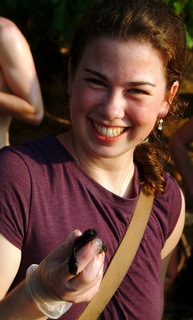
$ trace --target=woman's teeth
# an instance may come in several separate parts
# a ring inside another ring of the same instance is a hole
[[[107,137],[116,137],[121,134],[124,130],[126,128],[116,127],[106,127],[102,126],[95,122],[93,122],[94,127],[97,132],[101,135]]]

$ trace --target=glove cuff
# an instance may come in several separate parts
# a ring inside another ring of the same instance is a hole
[[[63,300],[58,299],[54,299],[47,295],[43,289],[40,282],[37,278],[37,274],[38,274],[37,270],[38,266],[37,264],[32,264],[27,270],[26,274],[25,285],[25,289],[28,295],[33,301],[36,306],[43,314],[52,319],[57,319],[67,311],[72,305],[72,303],[63,301]]]

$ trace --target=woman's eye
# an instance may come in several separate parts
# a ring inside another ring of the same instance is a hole
[[[101,86],[106,87],[106,85],[102,80],[91,78],[86,78],[85,80],[90,83],[97,86]]]
[[[140,89],[133,88],[131,89],[130,89],[127,91],[135,94],[141,94],[148,95],[148,92],[144,90]]]

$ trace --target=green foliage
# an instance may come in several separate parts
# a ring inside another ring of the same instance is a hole
[[[181,16],[186,25],[187,29],[187,45],[189,49],[192,49],[193,47],[193,1],[191,0],[166,0],[166,1],[173,9],[177,14]]]
[[[52,64],[57,65],[58,61],[61,57],[60,51],[62,47],[67,47],[71,38],[74,29],[76,24],[84,10],[94,1],[92,0],[26,0],[3,0],[0,6],[0,15],[8,18],[14,21],[18,26],[26,37],[29,43],[37,65],[41,64],[41,70],[42,76],[47,76],[46,67],[50,69]],[[47,66],[42,68],[42,64]]]
[[[80,0],[82,1],[74,0],[26,0],[4,0],[1,6],[1,15],[11,18],[23,28],[32,29],[38,33],[42,33],[51,35],[60,33],[60,35],[68,40],[77,21],[82,13],[88,5],[92,3],[92,0]]]

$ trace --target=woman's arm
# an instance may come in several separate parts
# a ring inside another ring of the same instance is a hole
[[[190,157],[188,153],[187,145],[193,142],[193,117],[192,117],[187,121],[178,129],[176,131],[170,139],[169,144],[177,170],[178,170],[187,189],[187,191],[193,199],[193,166]]]
[[[185,203],[183,194],[181,191],[182,203],[181,210],[179,218],[175,227],[172,233],[168,239],[166,241],[161,253],[162,262],[161,279],[162,288],[163,292],[163,297],[164,295],[164,289],[166,277],[166,274],[169,262],[176,247],[181,237],[183,231],[185,219]]]
[[[21,259],[21,251],[7,240],[1,233],[0,235],[0,256],[1,254],[0,264],[0,320],[9,320],[13,319],[13,314],[15,320],[39,319],[46,319],[46,316],[42,317],[41,312],[36,308],[32,302],[28,297],[25,290],[24,284],[22,284],[10,294],[6,296],[8,290],[12,282],[13,281],[18,270]]]
[[[6,294],[17,272],[21,258],[21,253],[19,249],[14,246],[4,237],[0,235],[0,292],[1,296],[0,307],[0,320],[33,320],[42,320],[48,318],[44,315],[50,312],[48,307],[47,309],[47,304],[52,306],[61,305],[61,310],[66,307],[66,301],[68,307],[73,303],[77,303],[91,300],[98,290],[103,276],[104,252],[100,253],[102,242],[96,239],[82,247],[77,253],[78,269],[78,273],[75,277],[69,273],[68,264],[68,260],[71,253],[74,242],[77,237],[81,235],[81,232],[76,230],[69,235],[67,241],[52,251],[35,269],[31,274],[27,281],[23,282],[10,293]]]

